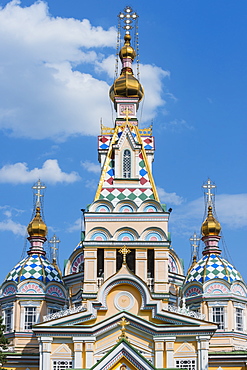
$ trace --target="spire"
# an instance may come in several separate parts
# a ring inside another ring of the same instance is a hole
[[[43,185],[39,179],[38,182],[31,188],[38,192],[34,192],[34,196],[36,197],[35,202],[35,215],[31,222],[29,224],[27,228],[27,231],[29,235],[28,240],[29,240],[31,245],[28,254],[32,254],[36,253],[45,255],[46,254],[43,248],[43,245],[46,240],[47,230],[48,232],[47,227],[41,216],[41,198],[44,195],[40,192],[46,188],[44,184]]]
[[[205,204],[207,208],[207,216],[203,223],[202,222],[201,232],[203,236],[202,239],[205,244],[205,247],[203,253],[205,255],[213,253],[216,254],[220,254],[221,252],[218,247],[218,244],[221,237],[219,235],[221,230],[221,226],[214,215],[214,211],[215,207],[214,199],[215,195],[212,190],[216,189],[216,186],[209,178],[206,183],[202,186],[205,190]]]
[[[111,99],[115,105],[115,109],[117,110],[116,98],[122,98],[120,97],[129,98],[137,98],[138,103],[142,100],[144,93],[143,88],[138,79],[134,77],[132,67],[132,63],[136,57],[136,52],[131,45],[130,40],[131,42],[130,30],[133,29],[132,23],[137,21],[138,15],[133,11],[131,7],[127,6],[118,16],[120,21],[124,22],[123,28],[125,32],[124,40],[125,42],[119,53],[120,58],[122,63],[122,67],[120,75],[114,82],[110,89],[109,94]],[[139,60],[136,61],[139,63]]]

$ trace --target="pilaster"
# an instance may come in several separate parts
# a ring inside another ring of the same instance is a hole
[[[85,347],[86,363],[86,368],[89,369],[94,365],[94,355],[93,357],[94,351],[94,347],[95,337],[93,340],[93,338],[91,339],[87,339],[85,343]]]
[[[96,247],[94,248],[86,248],[84,252],[84,283],[83,287],[84,293],[96,293],[98,288],[97,285],[97,251]]]
[[[82,367],[82,358],[83,342],[81,338],[82,337],[72,337],[72,338],[74,345],[74,368],[77,369],[81,369]]]
[[[168,250],[159,248],[154,250],[154,265],[155,263],[154,270],[155,271],[154,278],[154,292],[157,293],[168,293],[169,291],[168,276],[168,266],[169,252]]]
[[[167,337],[165,338],[165,342],[166,360],[166,367],[171,368],[175,367],[174,366],[174,343],[176,339],[176,337]]]
[[[39,368],[42,370],[47,370],[51,368],[51,344],[53,340],[53,338],[51,337],[41,337],[40,340],[41,343],[40,348],[41,349],[40,356],[41,367]]]
[[[110,249],[105,249],[104,252],[104,280],[108,279],[111,276],[116,273],[116,250]]]
[[[199,336],[197,337],[198,353],[198,368],[201,370],[208,370],[208,353],[210,336]]]
[[[147,281],[147,250],[145,249],[137,249],[136,252],[136,275],[140,277],[143,281]]]

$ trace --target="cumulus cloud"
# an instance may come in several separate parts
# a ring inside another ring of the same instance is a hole
[[[15,208],[13,208],[9,206],[0,206],[0,210],[1,210],[4,217],[4,219],[0,221],[0,231],[9,231],[18,236],[25,236],[26,232],[26,226],[20,223],[13,220],[14,217],[19,215],[20,213],[24,212],[23,210],[19,210]]]
[[[223,194],[217,195],[216,202],[216,209],[217,217],[221,224],[224,231],[224,225],[230,229],[239,229],[247,227],[247,194],[243,193],[244,194]],[[203,196],[190,202],[185,202],[176,208],[172,214],[171,221],[171,228],[173,233],[186,235],[190,236],[195,229],[199,234],[201,225],[205,216],[205,209]]]
[[[1,96],[0,111],[0,128],[13,135],[39,139],[48,137],[63,141],[68,135],[83,134],[96,134],[98,130],[100,117],[110,117],[110,108],[108,100],[108,84],[96,78],[91,74],[78,71],[76,67],[80,65],[82,70],[84,65],[93,66],[96,60],[102,57],[102,47],[115,47],[116,37],[116,32],[114,28],[105,30],[101,27],[93,27],[88,20],[65,19],[49,15],[47,4],[41,0],[28,7],[21,7],[20,1],[12,1],[0,10],[0,92]]]
[[[101,168],[99,164],[96,164],[88,160],[84,161],[82,161],[81,164],[84,169],[85,169],[89,172],[91,172],[97,174],[101,172]]]
[[[72,135],[98,135],[100,118],[107,122],[111,114],[111,110],[108,97],[109,85],[102,77],[102,72],[107,72],[112,80],[115,62],[113,54],[116,42],[116,29],[112,27],[106,30],[101,27],[93,27],[87,19],[79,20],[68,18],[53,17],[49,14],[48,5],[42,0],[23,8],[18,0],[9,2],[5,7],[0,8],[0,92],[1,96],[0,109],[0,129],[12,136],[39,139],[49,138],[58,141],[62,141]],[[157,67],[149,65],[141,65],[142,81],[145,88],[146,96],[143,114],[143,120],[151,120],[155,115],[155,110],[166,103],[161,97],[162,87],[162,79],[170,74]]]
[[[157,189],[161,202],[168,203],[166,204],[172,205],[172,204],[176,205],[180,205],[185,200],[180,196],[178,196],[175,192],[169,193],[166,192],[163,188],[159,187],[157,187]]]
[[[26,163],[19,162],[19,163],[4,165],[0,170],[0,182],[3,183],[21,184],[28,183],[32,183],[36,181],[40,178],[45,182],[55,184],[60,182],[67,183],[72,183],[76,181],[80,180],[80,176],[75,172],[67,173],[63,172],[59,166],[58,161],[54,159],[47,159],[41,168],[35,168],[30,171]]]

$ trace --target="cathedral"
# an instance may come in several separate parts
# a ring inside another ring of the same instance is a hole
[[[137,111],[145,92],[138,78],[134,76],[132,64],[136,57],[136,51],[132,46],[131,28],[138,16],[129,6],[118,16],[124,27],[124,42],[119,52],[121,71],[110,89],[109,94],[116,113],[115,127],[102,126],[98,141],[98,157],[102,168],[95,197],[83,212],[85,229],[75,249],[71,251],[62,272],[57,265],[55,249],[58,240],[53,236],[53,256],[49,259],[43,246],[47,239],[47,227],[44,221],[42,199],[44,186],[40,180],[33,186],[36,199],[33,219],[27,227],[30,246],[25,257],[14,266],[1,285],[0,305],[5,327],[5,335],[9,340],[5,368],[9,370],[62,370],[66,369],[127,370],[185,369],[190,370],[247,370],[247,287],[240,274],[231,263],[222,257],[219,246],[221,226],[215,212],[214,185],[209,178],[204,186],[205,194],[206,217],[201,227],[201,239],[204,244],[202,256],[197,257],[198,239],[195,234],[193,240],[194,250],[191,266],[185,272],[169,233],[169,218],[171,209],[160,203],[152,172],[155,148],[152,127],[140,128],[138,124]]]

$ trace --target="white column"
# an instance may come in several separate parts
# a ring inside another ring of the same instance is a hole
[[[166,359],[166,367],[171,368],[175,367],[174,366],[174,343],[176,339],[176,337],[166,337],[165,340]]]
[[[81,337],[72,337],[72,338],[74,345],[74,366],[72,366],[76,369],[81,369],[82,367],[82,347],[83,345]]]
[[[163,368],[164,350],[164,342],[154,338],[155,344],[155,367],[158,368]]]
[[[53,338],[51,337],[41,337],[40,340],[42,343],[41,351],[40,355],[41,359],[41,370],[50,370],[51,368],[51,344],[53,340]]]
[[[201,370],[208,370],[208,355],[209,343],[210,337],[208,336],[199,336],[197,337],[198,343],[198,368]]]
[[[87,369],[92,367],[94,364],[94,356],[93,358],[94,350],[94,344],[95,340],[93,340],[89,341],[88,338],[85,343],[86,360],[86,367]]]
[[[41,338],[38,338],[39,344],[39,352],[40,356],[39,357],[39,370],[42,370],[42,362],[43,358],[42,353],[42,343]]]

